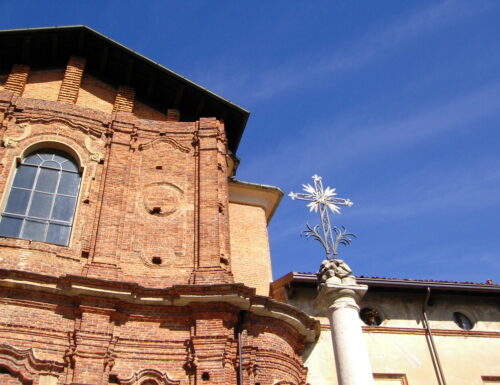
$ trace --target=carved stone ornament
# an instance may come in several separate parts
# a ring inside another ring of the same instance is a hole
[[[7,148],[15,148],[19,142],[28,137],[31,133],[31,126],[27,123],[22,123],[18,126],[24,129],[24,131],[20,136],[16,137],[5,136],[2,141],[2,145]]]
[[[327,260],[322,261],[319,272],[317,273],[319,286],[320,288],[326,284],[336,284],[355,285],[356,281],[355,277],[352,273],[352,271],[348,265],[342,260],[338,259]]]
[[[93,149],[92,141],[96,139],[91,138],[93,137],[87,136],[85,139],[85,146],[90,156],[89,156],[91,161],[98,162],[104,160],[104,155],[100,152]]]

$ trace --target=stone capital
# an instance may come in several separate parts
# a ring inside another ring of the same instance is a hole
[[[328,283],[322,285],[314,301],[314,307],[319,310],[324,310],[328,309],[335,310],[346,307],[352,307],[359,311],[359,308],[357,305],[365,294],[368,288],[368,285],[350,284],[332,284]]]

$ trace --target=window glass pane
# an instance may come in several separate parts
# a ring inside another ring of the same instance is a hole
[[[0,219],[0,236],[16,237],[64,245],[68,244],[71,231],[77,196],[80,188],[81,178],[77,164],[69,155],[61,151],[48,149],[38,150],[24,158],[21,165],[17,168],[4,213]],[[53,220],[61,223],[48,223]],[[17,219],[18,215],[23,217]]]
[[[62,163],[62,166],[63,170],[77,172],[79,171],[78,168],[77,163],[71,160],[65,161],[67,162]]]
[[[36,167],[22,165],[17,169],[15,178],[12,186],[31,189],[32,188],[37,169]]]
[[[78,192],[80,180],[80,175],[75,173],[62,172],[61,178],[58,189],[58,194],[64,194],[76,196]]]
[[[22,163],[25,164],[39,165],[42,161],[42,160],[36,153],[30,155],[23,160]]]
[[[8,237],[19,237],[22,223],[23,220],[19,218],[15,218],[4,216],[1,218],[0,227],[0,235],[2,235]]]
[[[56,187],[59,174],[59,171],[48,169],[44,169],[42,168],[37,179],[36,190],[47,192],[55,192]]]
[[[73,216],[76,200],[77,199],[73,197],[61,196],[56,196],[56,199],[52,215],[52,219],[64,221],[71,221]]]
[[[58,162],[52,161],[44,161],[41,166],[55,169],[60,170],[61,168],[60,164]]]
[[[46,242],[63,245],[67,245],[69,237],[70,231],[70,226],[67,226],[55,224],[49,224],[48,232],[47,235]]]
[[[30,190],[23,190],[12,187],[10,193],[5,211],[10,213],[14,213],[24,215],[26,211],[28,205],[31,192]]]
[[[52,160],[53,158],[53,151],[49,151],[44,150],[40,151],[37,151],[37,154],[44,160]]]
[[[61,163],[70,159],[67,155],[63,153],[59,152],[54,154],[54,158],[53,159],[58,162]]]
[[[50,194],[35,192],[33,194],[32,200],[28,214],[29,216],[34,217],[49,219],[52,202],[54,195]]]
[[[44,241],[45,237],[45,230],[46,224],[44,223],[27,220],[26,219],[25,224],[23,230],[22,238],[32,240],[40,241]]]

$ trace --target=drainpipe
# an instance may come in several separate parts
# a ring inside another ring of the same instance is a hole
[[[430,343],[431,356],[435,357],[435,362],[437,366],[438,372],[438,381],[440,385],[447,385],[446,382],[437,350],[435,344],[431,329],[430,328],[426,312],[431,293],[430,287],[427,287],[427,292],[425,300],[423,304],[422,310],[424,327],[425,327]]]
[[[243,324],[245,319],[246,311],[240,311],[235,329],[235,332],[237,336],[237,347],[238,361],[237,384],[239,385],[243,385],[243,376],[242,353],[242,342],[241,335],[243,328]]]

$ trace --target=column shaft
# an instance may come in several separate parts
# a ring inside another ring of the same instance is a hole
[[[366,346],[362,332],[358,313],[359,309],[354,299],[349,297],[341,297],[335,301],[333,305],[328,309],[331,328],[332,340],[334,350],[337,374],[339,385],[369,385],[374,383]]]

